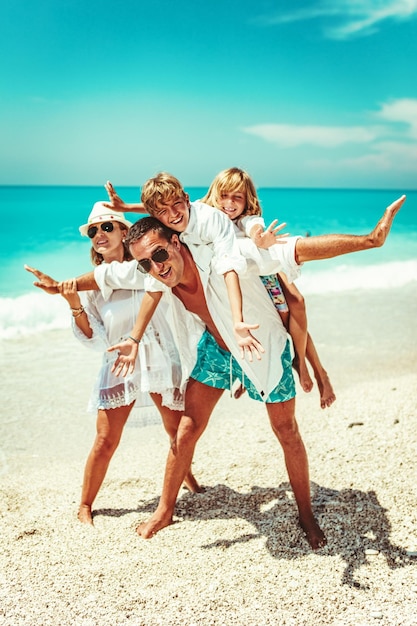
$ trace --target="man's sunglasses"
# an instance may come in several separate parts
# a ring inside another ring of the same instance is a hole
[[[149,273],[151,269],[152,263],[150,262],[154,261],[156,263],[162,263],[166,261],[169,257],[169,252],[168,254],[167,248],[159,248],[152,254],[150,258],[146,259],[142,259],[138,261],[137,269],[144,273]]]
[[[112,232],[114,229],[114,224],[111,222],[104,222],[100,224],[100,226],[101,230],[105,232]],[[98,230],[98,226],[92,226],[88,228],[87,234],[90,239],[94,238]]]

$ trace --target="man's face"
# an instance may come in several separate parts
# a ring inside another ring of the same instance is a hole
[[[181,245],[176,235],[173,235],[170,242],[152,230],[147,233],[138,241],[130,245],[130,250],[133,257],[138,261],[145,260],[149,261],[150,265],[149,274],[170,288],[174,287],[181,281],[184,270],[184,262],[181,253]],[[169,256],[166,261],[160,262],[154,261],[151,256],[162,249],[166,250]]]
[[[178,232],[183,232],[189,224],[189,210],[190,206],[188,193],[183,196],[176,196],[165,203],[158,203],[157,208],[152,212],[152,216],[156,218],[166,226]]]

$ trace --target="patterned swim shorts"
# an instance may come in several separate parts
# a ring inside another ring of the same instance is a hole
[[[191,378],[209,386],[219,389],[230,389],[236,380],[240,380],[247,390],[249,397],[262,402],[275,403],[287,401],[295,397],[295,385],[292,370],[292,359],[288,339],[281,358],[283,373],[280,381],[265,401],[261,396],[251,381],[244,373],[238,362],[229,352],[222,349],[209,332],[205,331],[199,342],[198,349],[197,362],[191,374]]]

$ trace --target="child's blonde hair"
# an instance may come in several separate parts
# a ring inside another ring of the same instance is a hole
[[[152,215],[154,211],[160,208],[160,204],[164,204],[177,197],[188,199],[187,196],[179,180],[169,173],[161,172],[154,177],[146,181],[143,186],[141,192],[141,200],[146,210]]]
[[[246,205],[244,210],[240,217],[247,215],[261,215],[262,211],[255,187],[251,177],[243,170],[235,167],[221,171],[215,178],[211,184],[206,196],[201,201],[219,209],[219,202],[222,193],[244,192],[246,198]]]

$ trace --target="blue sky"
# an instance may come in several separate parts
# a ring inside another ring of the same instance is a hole
[[[187,186],[207,186],[219,170],[236,165],[249,171],[258,186],[392,188],[402,190],[417,189],[417,0],[238,0],[175,0],[111,2],[107,0],[5,0],[1,7],[2,35],[0,46],[0,184],[49,184],[100,185],[109,178],[116,185],[139,185],[162,169],[173,173]]]

